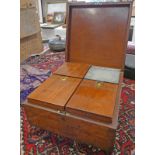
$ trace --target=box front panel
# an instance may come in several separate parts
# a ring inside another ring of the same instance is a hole
[[[110,126],[109,127],[103,124],[98,124],[94,122],[92,122],[72,116],[63,115],[55,112],[52,112],[43,108],[39,107],[35,107],[25,104],[24,107],[26,111],[29,122],[44,129],[48,130],[61,135],[66,136],[73,139],[78,141],[87,143],[92,144],[101,148],[108,151],[112,149],[113,147],[115,137],[115,133],[116,129],[114,129],[112,125]]]

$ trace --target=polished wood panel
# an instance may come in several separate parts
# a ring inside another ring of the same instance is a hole
[[[77,62],[81,62],[99,66],[124,69],[125,54],[127,43],[128,34],[131,15],[131,2],[123,2],[121,3],[100,3],[100,5],[96,5],[88,3],[84,3],[80,4],[72,3],[68,5],[68,11],[69,13],[67,19],[67,28],[68,26],[67,35],[66,58],[66,61]]]
[[[53,73],[56,74],[63,75],[72,77],[83,78],[87,72],[90,66],[91,65],[80,63],[74,63],[70,62],[66,62],[55,72]]]
[[[73,95],[70,99],[66,106],[66,111],[72,114],[77,115],[83,117],[92,119],[96,121],[107,122],[111,123],[112,121],[114,110],[117,95],[118,85],[119,84],[115,84],[103,82],[99,82],[91,80],[83,80]]]
[[[50,77],[41,85],[33,92],[28,96],[28,100],[29,102],[34,104],[44,106],[42,107],[47,107],[55,109],[63,110],[65,105],[70,97],[71,97],[72,93],[74,92],[76,88],[79,84],[81,80],[76,78],[67,77],[65,76],[54,75]]]

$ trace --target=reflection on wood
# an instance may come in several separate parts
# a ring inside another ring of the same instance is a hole
[[[75,63],[69,62],[65,62],[55,73],[55,74],[64,75],[72,77],[83,78],[87,72],[90,66],[90,65],[82,63]]]
[[[29,102],[34,104],[44,106],[42,107],[47,107],[55,109],[63,110],[65,105],[66,104],[68,100],[71,96],[74,91],[79,84],[81,80],[76,78],[67,77],[65,76],[53,75],[53,76],[49,78],[33,92],[28,96],[28,100]]]
[[[98,121],[112,123],[112,118],[113,116],[116,99],[118,88],[118,84],[104,83],[99,83],[95,81],[89,80],[83,80],[75,92],[72,97],[69,101],[66,106],[66,111],[71,113],[72,114],[84,117]]]

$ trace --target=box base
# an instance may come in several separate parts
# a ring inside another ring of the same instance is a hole
[[[113,146],[115,138],[115,134],[117,127],[117,115],[116,117],[112,124],[109,125],[109,124],[97,122],[92,120],[86,119],[72,115],[71,114],[53,110],[36,105],[32,105],[32,104],[26,102],[24,105],[24,108],[26,112],[28,120],[30,124],[35,125],[49,131],[74,139],[80,142],[83,142],[97,146],[104,150],[110,152],[113,148]],[[116,111],[118,111],[118,107],[117,106]]]

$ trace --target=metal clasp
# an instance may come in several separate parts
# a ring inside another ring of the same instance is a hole
[[[97,81],[96,84],[96,88],[101,88],[103,86],[103,82]]]
[[[65,115],[66,113],[67,112],[58,110],[57,113]]]
[[[62,81],[66,81],[67,79],[67,77],[62,77],[61,79]]]

